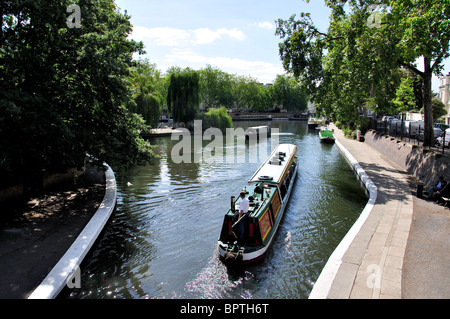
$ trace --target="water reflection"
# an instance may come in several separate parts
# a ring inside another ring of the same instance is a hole
[[[272,128],[279,128],[278,138],[280,143],[293,143],[298,146],[299,170],[290,201],[272,247],[262,263],[236,271],[228,271],[217,258],[217,241],[224,213],[228,208],[230,195],[236,195],[264,159],[258,159],[258,163],[248,163],[254,149],[244,146],[246,161],[242,163],[229,163],[225,161],[175,164],[170,156],[173,145],[178,142],[166,137],[155,139],[161,159],[156,165],[116,171],[118,194],[117,209],[92,255],[82,267],[82,288],[71,291],[70,298],[306,298],[329,256],[363,209],[367,199],[350,167],[336,146],[319,144],[317,135],[307,130],[306,122],[272,121]],[[263,124],[259,122],[236,122],[235,127],[245,127]],[[204,141],[203,148],[211,142]]]

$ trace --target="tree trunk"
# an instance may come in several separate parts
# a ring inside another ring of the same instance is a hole
[[[423,98],[424,120],[424,142],[423,146],[428,147],[432,145],[434,139],[433,126],[432,103],[432,76],[431,59],[424,56],[424,71],[423,80],[424,84],[423,89]]]

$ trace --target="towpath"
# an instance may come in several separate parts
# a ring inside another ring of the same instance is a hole
[[[450,214],[448,209],[415,197],[415,180],[383,154],[366,143],[345,138],[342,131],[333,126],[335,136],[341,144],[360,164],[377,188],[377,198],[372,210],[352,242],[344,253],[339,267],[333,278],[330,288],[322,297],[331,298],[370,298],[374,299],[389,298],[450,298],[450,277],[448,273],[450,269]]]

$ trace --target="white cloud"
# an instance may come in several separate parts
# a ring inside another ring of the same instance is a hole
[[[148,41],[154,41],[156,45],[161,46],[179,46],[185,44],[189,39],[191,35],[188,31],[180,29],[165,27],[160,27],[150,28],[135,26],[133,30],[132,38],[138,41],[143,41],[144,43]]]
[[[241,41],[246,39],[246,37],[244,33],[236,28],[234,28],[230,30],[226,29],[219,29],[230,37]]]
[[[184,49],[174,48],[170,53],[166,55],[164,61],[167,65],[171,65],[171,63],[177,63],[178,66],[189,66],[195,69],[199,69],[204,67],[209,64],[226,72],[234,74],[246,75],[250,75],[255,78],[264,83],[272,82],[275,78],[277,74],[284,74],[284,69],[269,62],[248,60],[238,58],[220,57],[222,56],[208,57],[196,53],[191,49]]]
[[[212,30],[208,28],[199,28],[192,30],[188,30],[166,27],[159,27],[149,28],[137,26],[133,30],[132,38],[138,41],[142,41],[145,43],[146,41],[153,42],[158,46],[183,46],[191,44],[209,44],[221,38],[225,35],[233,39],[241,41],[247,39],[244,33],[236,28],[232,29],[221,28],[216,30]]]
[[[274,27],[274,25],[270,22],[264,21],[266,22],[260,22],[256,24],[257,26],[261,28],[266,29],[272,30]]]
[[[208,28],[199,28],[191,31],[195,34],[195,43],[200,44],[205,44],[210,43],[221,38],[224,34],[234,39],[239,40],[245,40],[246,38],[245,34],[241,31],[235,28],[230,30],[231,29],[221,28],[214,31]]]
[[[260,60],[253,60],[252,54],[246,57],[240,47],[245,47],[246,43],[239,43],[247,39],[246,34],[237,28],[221,28],[215,29],[207,28],[185,29],[166,27],[158,27],[148,28],[140,26],[135,26],[131,38],[143,42],[151,61],[157,64],[163,72],[172,66],[186,67],[190,67],[194,69],[200,69],[209,64],[231,74],[249,75],[257,79],[261,82],[266,83],[273,81],[277,74],[281,74],[285,71],[278,64],[267,62]],[[259,27],[268,28],[270,23],[261,22]],[[219,45],[216,44],[220,41]]]

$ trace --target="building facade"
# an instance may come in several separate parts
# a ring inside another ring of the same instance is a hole
[[[440,77],[439,95],[439,99],[443,102],[446,108],[447,114],[445,118],[446,124],[450,124],[450,73],[448,74]]]

